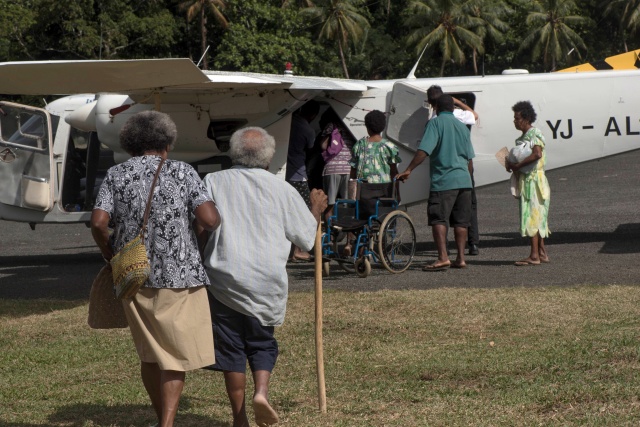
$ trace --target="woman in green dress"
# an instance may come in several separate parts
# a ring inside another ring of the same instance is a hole
[[[532,126],[537,116],[533,107],[529,101],[522,101],[515,104],[512,108],[514,115],[514,126],[523,133],[515,142],[517,146],[523,146],[531,151],[530,154],[516,162],[507,161],[507,171],[517,173],[520,207],[520,232],[523,237],[530,237],[531,251],[528,257],[515,263],[516,266],[526,266],[549,262],[549,258],[543,241],[550,233],[547,222],[550,202],[550,187],[544,171],[546,160],[545,140],[541,131]]]

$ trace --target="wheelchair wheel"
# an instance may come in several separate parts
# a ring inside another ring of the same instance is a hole
[[[355,269],[353,260],[353,256],[343,257],[342,255],[342,251],[345,245],[346,244],[339,244],[336,238],[332,243],[332,250],[336,256],[335,260],[344,271],[348,273],[354,273]]]
[[[363,257],[358,258],[355,263],[355,269],[358,276],[362,278],[366,278],[371,272],[371,264],[368,258],[363,256]]]
[[[387,215],[380,226],[378,238],[378,254],[383,265],[390,273],[400,273],[405,271],[410,265],[415,254],[416,240],[416,235],[414,226],[410,218],[405,212],[397,210]]]
[[[322,264],[322,276],[325,277],[326,277],[330,276],[330,262],[328,261],[323,261]]]

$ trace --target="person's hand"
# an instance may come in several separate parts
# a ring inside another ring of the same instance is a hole
[[[508,161],[506,161],[506,168],[507,172],[516,172],[520,169],[519,168],[517,163],[512,163]]]
[[[313,189],[310,194],[311,211],[318,221],[319,221],[323,212],[327,209],[328,203],[328,199],[326,194],[321,190],[317,189]]]
[[[411,171],[405,170],[405,171],[396,175],[395,178],[398,181],[405,182],[409,177],[411,173]]]
[[[505,168],[507,172],[513,172],[513,164],[507,160],[506,160],[505,164]]]

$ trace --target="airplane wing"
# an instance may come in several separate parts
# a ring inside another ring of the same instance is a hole
[[[363,81],[251,73],[212,71],[201,71],[189,58],[171,59],[118,60],[90,61],[37,61],[0,63],[0,94],[15,95],[67,95],[83,93],[116,93],[129,94],[142,93],[160,89],[164,92],[179,92],[257,87],[310,90],[328,90],[363,91],[367,90],[367,86]]]

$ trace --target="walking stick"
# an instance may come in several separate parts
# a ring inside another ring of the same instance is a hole
[[[322,334],[323,322],[322,314],[323,310],[322,295],[322,244],[321,239],[322,235],[321,228],[321,224],[319,221],[316,234],[314,255],[315,259],[315,334],[316,356],[316,362],[318,386],[318,398],[319,408],[322,413],[326,413],[326,394],[324,368],[323,345],[323,338]]]

